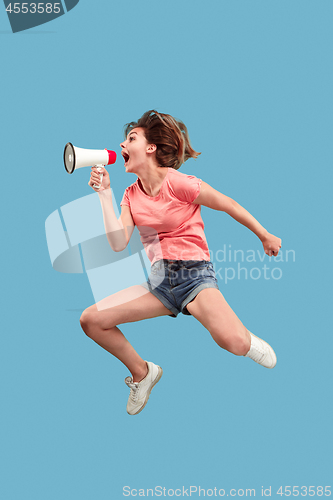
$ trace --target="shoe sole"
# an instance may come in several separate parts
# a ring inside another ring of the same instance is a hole
[[[147,403],[151,392],[154,387],[160,379],[162,377],[163,371],[161,367],[158,367],[158,373],[150,388],[150,389],[147,393],[145,401],[142,407],[135,413],[129,413],[129,415],[136,415],[140,413],[143,410]]]
[[[270,367],[269,367],[262,365],[260,366],[262,366],[269,369],[273,369],[276,365],[277,361],[277,357],[275,352],[271,346],[267,342],[260,338],[255,335],[251,332],[252,335],[261,341],[268,346],[272,351],[274,355],[275,361],[274,365]],[[256,363],[259,364],[261,363]]]

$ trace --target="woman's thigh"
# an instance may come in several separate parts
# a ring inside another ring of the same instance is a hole
[[[116,293],[105,298],[85,310],[81,318],[81,322],[90,321],[97,325],[104,330],[120,324],[138,321],[171,314],[171,311],[164,306],[157,298],[142,286],[136,285]]]
[[[194,300],[187,305],[187,310],[209,331],[216,342],[222,347],[228,350],[234,351],[234,345],[244,344],[244,349],[248,348],[249,339],[249,335],[245,327],[237,316],[228,304],[219,290],[212,288],[201,290]],[[240,350],[243,350],[242,345]]]

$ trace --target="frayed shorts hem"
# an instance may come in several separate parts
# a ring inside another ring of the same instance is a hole
[[[186,299],[182,302],[180,311],[171,304],[167,299],[167,298],[162,295],[157,291],[150,286],[147,282],[140,284],[155,296],[165,307],[171,311],[170,317],[176,318],[180,312],[185,315],[192,315],[186,308],[189,303],[194,300],[201,290],[205,289],[212,288],[219,290],[219,288],[217,284],[211,282],[203,283],[198,286],[193,290],[191,292]]]
[[[176,317],[180,312],[185,315],[191,315],[188,311],[186,306],[193,301],[200,291],[207,288],[214,288],[219,289],[213,265],[210,261],[190,261],[161,259],[153,264],[147,282],[142,284],[150,292],[171,312],[170,317]]]
[[[147,289],[151,293],[168,309],[172,312],[172,314],[168,316],[176,318],[180,311],[173,306],[166,298],[154,289],[153,289],[145,282],[140,285]]]

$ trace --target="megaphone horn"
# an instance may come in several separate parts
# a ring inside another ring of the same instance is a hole
[[[107,149],[102,150],[98,150],[84,149],[73,146],[70,142],[66,144],[64,151],[64,163],[66,171],[71,174],[77,169],[82,167],[93,166],[100,167],[111,164],[115,163],[117,157],[115,152]],[[94,187],[99,187],[101,186],[94,185]],[[100,176],[102,182],[102,173]]]

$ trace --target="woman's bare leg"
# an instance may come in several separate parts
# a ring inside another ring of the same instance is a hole
[[[251,338],[249,333],[245,327],[231,308],[227,303],[220,291],[214,288],[209,288],[201,291],[192,302],[187,305],[187,310],[208,330],[215,341],[219,346],[236,355],[244,355],[249,351],[251,344]]]
[[[127,289],[110,296],[95,304],[86,309],[81,316],[80,321],[82,328],[87,335],[98,344],[116,357],[128,368],[132,375],[135,382],[142,380],[147,375],[147,365],[130,344],[116,325],[130,322],[134,322],[165,315],[170,315],[170,311],[152,294],[142,287],[138,285]]]

